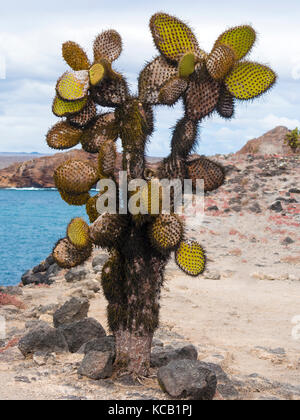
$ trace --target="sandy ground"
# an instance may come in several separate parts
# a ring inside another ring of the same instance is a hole
[[[187,237],[198,240],[205,247],[208,258],[208,270],[204,276],[197,278],[188,277],[179,270],[173,260],[168,265],[161,303],[161,327],[155,335],[166,343],[177,341],[190,342],[198,348],[200,360],[214,363],[220,366],[228,376],[228,384],[237,392],[230,392],[220,385],[219,391],[223,399],[300,399],[300,327],[300,269],[300,204],[282,201],[283,210],[279,214],[268,208],[277,197],[285,197],[300,202],[300,194],[288,193],[291,188],[300,187],[300,162],[295,160],[295,166],[288,166],[282,174],[262,177],[259,171],[266,171],[265,167],[258,169],[257,163],[262,162],[269,167],[272,163],[260,160],[253,164],[240,159],[226,159],[224,163],[238,167],[239,172],[231,171],[224,187],[207,197],[205,217],[200,226],[192,220],[187,221]],[[76,371],[81,355],[58,356],[51,366],[37,367],[32,360],[24,360],[16,347],[0,353],[0,399],[20,398],[25,399],[126,399],[165,398],[154,379],[149,379],[139,388],[127,387],[107,381],[92,381],[78,378]],[[11,338],[20,335],[24,329],[25,322],[33,317],[51,321],[51,315],[41,315],[38,309],[40,305],[63,303],[70,296],[80,292],[81,283],[67,284],[61,274],[51,288],[23,287],[23,299],[27,306],[26,310],[11,314],[7,322]],[[91,301],[90,316],[95,318],[106,328],[106,301],[100,291]],[[232,210],[232,198],[240,200],[241,209]],[[260,204],[260,213],[249,210],[254,201]],[[241,180],[236,180],[237,175],[248,179],[242,186]],[[13,308],[7,306],[6,313],[13,312]],[[291,238],[293,243],[286,243],[285,238]],[[215,205],[219,208],[212,210],[206,209]],[[299,316],[298,325],[294,321],[295,316]],[[281,159],[273,164],[278,168]]]

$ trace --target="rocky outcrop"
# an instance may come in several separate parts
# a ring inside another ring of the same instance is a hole
[[[248,141],[246,144],[237,154],[252,154],[269,155],[273,154],[276,155],[280,155],[293,154],[289,146],[287,146],[284,142],[286,134],[289,132],[288,128],[281,126],[279,126],[269,131],[260,137]]]

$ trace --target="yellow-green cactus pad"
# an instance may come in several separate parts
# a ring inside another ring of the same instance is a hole
[[[73,194],[80,194],[88,192],[98,181],[99,177],[97,169],[89,163],[81,160],[72,159],[67,161],[66,161],[57,168],[54,172],[54,180],[56,187],[60,190]]]
[[[150,27],[155,44],[159,51],[167,58],[178,62],[185,53],[190,52],[195,52],[199,49],[197,41],[193,33],[189,27],[177,18],[164,13],[158,13],[153,15],[150,21]]]
[[[112,62],[117,59],[120,55],[122,51],[122,41],[121,37],[117,31],[113,30],[107,30],[98,35],[94,42],[94,58],[96,63],[104,59],[110,62]]]
[[[225,84],[229,92],[236,98],[242,100],[248,100],[259,96],[268,90],[276,81],[276,75],[274,71],[267,66],[252,62],[243,62],[236,64],[230,74],[225,78]]]
[[[76,248],[69,240],[68,238],[64,238],[57,242],[53,250],[52,254],[57,264],[62,268],[67,268],[69,269],[77,266],[81,264],[89,258],[92,252],[92,245],[90,242],[86,248],[80,249]]]
[[[99,63],[95,63],[90,69],[89,72],[90,83],[94,86],[100,83],[100,82],[103,78],[105,73],[105,70],[103,65]]]
[[[99,151],[98,161],[99,165],[99,173],[102,178],[110,177],[114,175],[114,172],[117,154],[116,147],[115,143],[111,140],[108,140],[102,144]]]
[[[202,157],[188,162],[187,165],[188,178],[192,180],[194,189],[196,186],[196,182],[203,179],[204,183],[204,192],[212,191],[218,188],[223,184],[225,179],[225,175],[224,170],[222,166],[204,157]]]
[[[255,42],[256,38],[256,32],[252,27],[248,25],[238,26],[230,29],[226,31],[222,34],[220,36],[217,40],[215,44],[214,48],[220,45],[225,45],[231,47],[235,54],[236,60],[239,60],[246,56],[246,55],[251,49]]]
[[[183,233],[183,224],[177,215],[162,214],[157,217],[155,221],[151,226],[149,230],[149,235],[153,245],[161,251],[170,251],[176,248],[176,247],[182,239]]]
[[[68,204],[71,205],[78,206],[82,206],[86,204],[90,198],[90,197],[89,193],[75,194],[68,193],[64,191],[60,190],[58,190],[62,199]]]
[[[82,147],[86,152],[93,153],[98,153],[101,146],[105,141],[110,140],[117,141],[119,129],[115,119],[115,115],[113,112],[103,114],[97,117],[94,123],[89,126],[85,129],[81,138]]]
[[[226,76],[233,66],[235,62],[235,55],[233,50],[229,47],[225,45],[220,45],[212,50],[211,54],[208,57],[206,61],[206,66],[208,71],[212,78],[216,80],[221,80]]]
[[[75,115],[70,116],[68,117],[68,121],[75,125],[77,125],[80,127],[84,127],[88,124],[96,117],[97,113],[96,105],[95,104],[93,100],[89,97],[86,105],[80,112]]]
[[[178,73],[179,77],[186,78],[192,74],[195,70],[195,64],[196,58],[194,54],[189,52],[185,54],[182,57],[179,62]]]
[[[69,123],[65,121],[61,121],[53,126],[48,132],[46,138],[48,146],[54,149],[63,150],[71,148],[77,145],[80,141],[82,134],[82,130],[78,128],[72,127]]]
[[[76,248],[80,249],[84,248],[88,246],[90,241],[89,234],[89,227],[88,225],[83,219],[79,218],[74,218],[69,224],[67,228],[67,236],[69,240]]]
[[[96,208],[98,198],[102,195],[101,194],[97,194],[94,196],[89,198],[89,199],[86,203],[86,212],[89,218],[91,224],[92,223],[96,221],[96,220],[100,215],[97,210],[97,206]]]
[[[159,97],[159,103],[168,105],[172,105],[176,103],[177,101],[185,91],[186,90],[188,85],[187,81],[178,77],[175,77],[168,82],[164,85],[164,87],[160,90]]]
[[[191,276],[197,276],[201,274],[205,271],[206,263],[206,259],[205,254],[203,249],[199,243],[194,241],[182,241],[179,246],[176,252],[175,259],[178,266],[186,273]]]
[[[69,101],[73,101],[83,99],[87,95],[89,87],[89,74],[87,70],[78,71],[66,72],[58,81],[56,89],[59,96],[63,99]]]
[[[62,53],[63,57],[67,63],[73,70],[77,71],[84,70],[88,70],[90,66],[90,63],[86,54],[82,48],[76,43],[71,41],[67,41],[69,42],[64,43],[62,47]]]
[[[165,84],[173,78],[177,76],[177,67],[168,63],[165,57],[159,56],[147,65],[141,73],[139,77],[139,99],[142,103],[149,104],[159,104],[159,95],[161,90]]]
[[[82,99],[74,101],[66,101],[61,99],[60,97],[56,96],[53,103],[52,110],[54,114],[58,117],[62,117],[66,116],[73,115],[81,111],[85,106],[87,102],[88,98],[86,97]]]

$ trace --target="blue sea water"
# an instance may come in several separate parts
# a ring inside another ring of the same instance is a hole
[[[21,279],[21,275],[27,270],[38,264],[50,254],[56,241],[65,236],[67,224],[74,217],[82,217],[88,222],[84,207],[70,206],[61,199],[59,193],[55,190],[49,190],[0,189],[0,286],[7,285],[15,285],[19,283]]]

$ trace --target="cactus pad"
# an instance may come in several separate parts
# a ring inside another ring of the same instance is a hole
[[[198,121],[211,114],[217,105],[220,93],[220,83],[212,79],[209,75],[203,76],[194,73],[192,77],[187,90],[184,95],[186,110],[186,114],[188,118],[194,121]]]
[[[176,252],[175,257],[176,262],[180,269],[181,269],[186,273],[191,276],[197,276],[201,274],[205,271],[206,263],[206,259],[204,251],[200,244],[194,241],[182,241],[179,246]]]
[[[116,147],[115,143],[111,140],[106,140],[101,146],[99,152],[98,160],[99,166],[99,172],[100,176],[106,178],[106,177],[110,177],[114,175],[115,164],[117,155]]]
[[[237,64],[236,64],[231,72],[225,80],[225,84],[228,90],[235,98],[243,100],[248,100],[259,96],[269,89],[276,81],[276,74],[269,67],[253,62],[242,62]]]
[[[96,205],[97,205],[97,201],[101,194],[98,194],[94,196],[89,198],[89,199],[86,203],[86,212],[89,218],[90,222],[90,223],[94,223],[99,216]]]
[[[225,45],[220,45],[213,49],[211,53],[207,58],[206,62],[206,66],[208,71],[212,78],[216,80],[220,80],[224,78],[228,73],[233,66],[235,62],[235,55],[233,50],[229,47]]]
[[[155,247],[162,252],[174,250],[176,247],[182,239],[183,233],[183,225],[181,221],[177,215],[162,214],[157,217],[154,222],[151,226],[149,230],[149,235],[152,242]]]
[[[73,71],[64,73],[62,77],[58,81],[56,89],[58,94],[62,99],[70,101],[78,100],[83,98],[87,95],[89,87],[89,73],[85,69],[80,71]]]
[[[80,112],[75,115],[71,116],[68,117],[68,121],[76,126],[83,127],[84,127],[88,124],[96,117],[97,111],[95,103],[89,98],[86,105]]]
[[[52,110],[54,114],[58,117],[61,117],[68,116],[76,114],[82,110],[85,106],[87,102],[87,97],[84,98],[79,100],[73,101],[67,101],[63,100],[57,96],[56,96],[53,103]]]
[[[98,173],[97,169],[87,162],[74,159],[72,159],[67,161],[62,164],[55,170],[54,175],[54,180],[56,187],[60,190],[73,194],[80,194],[88,192],[92,186],[96,184],[99,179]]]
[[[86,152],[93,153],[98,153],[101,145],[107,140],[111,140],[115,141],[118,137],[118,126],[117,126],[114,113],[105,113],[97,117],[95,121],[92,125],[85,129],[81,138],[81,143],[83,148]]]
[[[89,236],[89,227],[88,225],[83,219],[79,218],[74,218],[70,223],[68,226],[67,231],[67,236],[69,240],[75,247],[79,249],[86,248],[89,244],[90,241]]]
[[[158,13],[153,15],[150,21],[150,27],[154,42],[159,51],[168,59],[178,62],[185,53],[190,52],[195,52],[199,49],[197,41],[190,28],[180,20],[165,13]]]
[[[67,41],[69,42],[64,43],[62,47],[62,53],[63,57],[66,62],[74,71],[87,70],[89,69],[90,65],[90,63],[86,54],[82,48],[76,43],[71,41]]]
[[[220,96],[218,104],[216,109],[219,115],[224,118],[228,119],[232,118],[234,114],[234,110],[235,100],[233,96],[229,93],[225,87],[224,87]]]
[[[224,170],[222,166],[208,159],[201,157],[201,158],[193,160],[187,163],[187,168],[189,179],[191,179],[193,183],[193,187],[196,188],[196,179],[204,179],[204,190],[205,192],[214,190],[220,187],[224,183],[225,177]]]
[[[192,74],[195,70],[195,62],[196,58],[194,54],[189,52],[185,53],[181,59],[180,58],[178,69],[178,73],[179,77],[186,78]]]
[[[177,71],[176,66],[169,64],[165,58],[160,55],[147,65],[141,73],[139,79],[139,99],[142,103],[149,104],[159,104],[159,95],[161,90],[167,82],[177,76]]]
[[[80,206],[85,205],[88,201],[90,197],[89,193],[75,194],[68,193],[64,191],[58,190],[61,196],[61,197],[67,204],[76,206]]]
[[[146,214],[153,215],[159,214],[162,210],[162,188],[158,179],[153,179],[146,184],[141,190],[140,195],[140,209],[142,214]]]
[[[114,107],[121,104],[125,102],[128,97],[128,89],[126,81],[122,78],[117,78],[110,79],[112,78],[105,78],[98,86],[94,87],[93,94],[93,98],[97,104],[106,107]]]
[[[120,55],[122,51],[122,42],[121,37],[117,31],[113,30],[108,30],[103,32],[97,36],[94,42],[94,58],[97,63],[103,59],[106,59],[107,61],[112,62],[116,60]]]
[[[69,123],[65,121],[61,121],[53,126],[48,132],[46,138],[48,146],[54,149],[64,150],[71,148],[75,146],[79,143],[82,134],[82,130],[78,128],[72,127]]]
[[[197,141],[198,127],[198,122],[191,120],[185,117],[179,121],[176,126],[173,134],[171,146],[173,155],[178,156],[185,159],[195,146]]]
[[[90,237],[92,242],[96,245],[101,247],[110,249],[115,247],[119,244],[124,240],[124,232],[128,224],[128,220],[126,215],[112,214],[107,214],[107,213],[98,217],[96,221],[90,226]]]
[[[255,42],[256,38],[256,32],[252,27],[248,25],[238,26],[230,29],[221,34],[215,43],[214,48],[220,45],[225,45],[230,47],[234,51],[236,60],[239,60],[246,56],[253,46]]]
[[[104,76],[105,70],[102,64],[98,63],[96,63],[90,68],[89,73],[89,77],[91,85],[95,86],[96,85],[102,80]]]
[[[89,258],[92,252],[92,246],[90,243],[86,248],[80,249],[76,248],[68,239],[69,238],[65,238],[58,241],[53,250],[52,254],[57,264],[62,268],[72,268],[81,264]]]
[[[159,103],[168,105],[172,105],[175,104],[180,97],[185,91],[187,88],[188,84],[186,80],[176,77],[175,77],[168,82],[164,85],[164,87],[160,90],[159,97]]]

